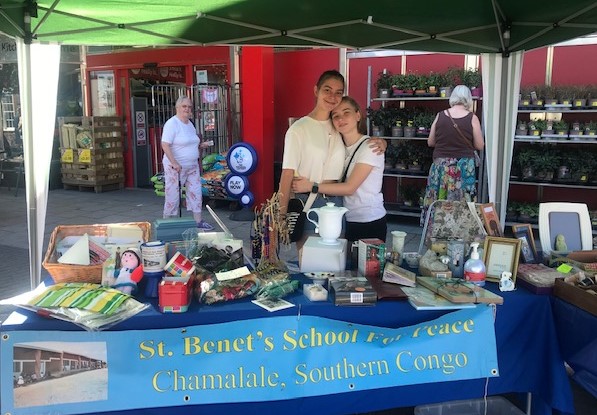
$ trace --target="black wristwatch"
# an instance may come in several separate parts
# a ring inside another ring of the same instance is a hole
[[[315,182],[314,183],[312,187],[311,192],[312,193],[317,194],[319,190],[319,184]]]

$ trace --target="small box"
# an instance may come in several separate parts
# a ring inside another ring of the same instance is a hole
[[[303,294],[311,301],[327,301],[328,296],[328,292],[322,285],[318,284],[303,284]]]
[[[347,239],[338,239],[338,243],[334,245],[323,244],[320,237],[309,236],[299,255],[299,264],[301,272],[317,272],[326,271],[331,272],[342,271],[346,269]]]
[[[194,279],[193,274],[189,277],[164,277],[160,283],[158,291],[159,300],[158,300],[161,313],[177,313],[186,312],[191,302]]]
[[[509,401],[503,397],[499,396],[491,396],[486,399],[474,399],[458,401],[454,401],[435,404],[416,406],[414,411],[414,415],[504,415],[524,415],[524,412],[522,411]]]
[[[381,277],[385,266],[385,244],[382,240],[375,238],[368,239],[363,239],[359,240],[358,257],[358,271],[365,276],[370,276]]]

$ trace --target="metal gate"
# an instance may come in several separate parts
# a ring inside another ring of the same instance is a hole
[[[152,100],[149,110],[150,129],[154,135],[152,142],[155,143],[153,165],[154,174],[162,170],[162,163],[161,134],[164,123],[175,114],[175,102],[183,94],[192,100],[194,109],[194,118],[193,122],[202,140],[214,140],[214,146],[206,150],[206,154],[226,152],[234,144],[241,141],[241,131],[242,123],[240,97],[240,84],[233,85],[211,84],[196,84],[189,87],[180,85],[153,85],[151,91]]]

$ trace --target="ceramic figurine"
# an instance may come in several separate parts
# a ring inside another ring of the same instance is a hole
[[[513,291],[515,288],[514,282],[512,280],[512,274],[511,272],[503,271],[501,275],[499,286],[500,291]]]
[[[567,252],[568,250],[564,235],[562,234],[557,234],[555,240],[555,250],[561,252]]]

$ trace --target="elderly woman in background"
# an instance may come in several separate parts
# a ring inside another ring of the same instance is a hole
[[[472,111],[473,102],[470,89],[463,85],[459,85],[454,88],[449,100],[450,108],[442,111],[437,114],[431,128],[427,146],[433,147],[433,162],[430,168],[426,186],[421,217],[421,224],[423,227],[429,206],[436,200],[442,200],[476,202],[477,191],[476,176],[475,150],[480,151],[484,149],[484,140],[479,119]]]
[[[186,192],[186,200],[187,210],[193,211],[193,216],[198,228],[205,230],[214,230],[213,226],[202,219],[202,198],[201,175],[199,162],[200,154],[200,148],[207,148],[209,144],[201,143],[195,127],[191,121],[193,114],[193,108],[191,100],[185,96],[180,96],[175,104],[176,114],[167,121],[164,126],[161,141],[162,148],[164,153],[163,160],[165,191],[163,218],[176,217],[180,202],[180,186],[185,186]]]

